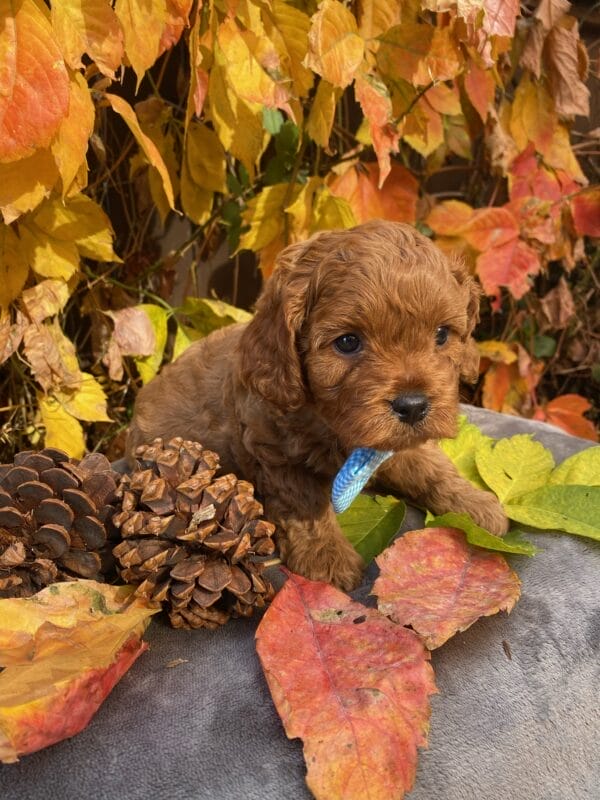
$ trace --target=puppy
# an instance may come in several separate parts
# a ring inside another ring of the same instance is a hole
[[[468,512],[478,524],[501,536],[507,529],[507,519],[495,495],[477,489],[459,475],[437,444],[437,439],[456,435],[459,379],[475,380],[479,357],[471,334],[478,319],[479,291],[461,264],[447,259],[430,241],[406,224],[372,221],[347,231],[323,232],[285,249],[257,304],[256,313],[249,323],[226,327],[191,345],[175,363],[169,365],[139,393],[128,442],[130,457],[140,443],[178,435],[198,442],[219,453],[223,467],[253,482],[264,501],[266,517],[277,524],[281,557],[291,570],[315,580],[327,581],[347,590],[358,584],[364,565],[339,528],[330,500],[331,483],[337,471],[354,448],[368,447],[396,453],[378,470],[376,481],[386,489],[438,514],[449,511]]]

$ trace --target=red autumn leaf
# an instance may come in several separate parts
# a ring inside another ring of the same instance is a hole
[[[514,36],[517,16],[519,15],[519,0],[484,0],[483,5],[485,13],[482,23],[482,27],[488,34],[506,37],[510,37]]]
[[[412,174],[404,167],[396,163],[392,163],[390,172],[381,189],[378,188],[380,176],[378,163],[370,162],[351,167],[343,174],[334,178],[329,187],[332,194],[347,200],[358,223],[378,218],[414,224],[416,220],[416,211],[418,195],[418,183]]]
[[[565,394],[550,401],[542,408],[537,409],[534,417],[555,425],[570,434],[593,441],[598,442],[598,432],[592,421],[582,415],[591,409],[591,404],[587,399],[577,394]]]
[[[413,632],[396,625],[376,611],[362,606],[328,584],[313,582],[290,573],[289,578],[264,616],[257,631],[257,650],[276,707],[289,738],[302,737],[307,768],[307,783],[317,800],[352,800],[402,798],[414,783],[418,747],[425,745],[430,711],[428,696],[436,691],[427,651]]]
[[[69,78],[48,18],[33,0],[22,0],[18,5],[5,0],[0,0],[0,17],[3,22],[0,31],[0,156],[0,162],[10,162],[30,156],[38,149],[49,145],[69,107]]]
[[[392,102],[388,89],[382,81],[372,76],[359,73],[355,80],[354,88],[356,97],[366,118],[370,124],[370,131],[374,149],[378,160],[380,175],[378,184],[382,184],[388,176],[391,169],[390,152],[398,152],[399,131],[393,123]]]
[[[158,57],[164,52],[175,45],[179,40],[184,30],[189,24],[189,14],[191,10],[193,0],[166,0],[166,21],[164,29],[162,33],[159,46]]]
[[[490,296],[499,296],[499,287],[505,286],[517,300],[522,297],[531,289],[529,277],[537,274],[541,268],[541,264],[538,254],[531,247],[521,240],[515,238],[498,247],[492,247],[481,254],[477,259],[477,271],[486,294]]]
[[[470,101],[484,123],[487,118],[489,109],[494,99],[496,85],[491,70],[485,70],[478,66],[475,62],[471,61],[464,75],[464,87]]]
[[[450,528],[430,528],[406,533],[376,559],[381,572],[374,585],[373,592],[377,597],[379,610],[401,625],[411,625],[422,637],[427,647],[435,650],[457,632],[465,630],[481,617],[494,614],[501,610],[511,611],[519,596],[520,584],[518,577],[509,567],[504,557],[469,546],[462,531]]]
[[[596,185],[575,195],[570,201],[574,224],[576,232],[580,235],[585,235],[593,237],[600,237],[600,186]]]

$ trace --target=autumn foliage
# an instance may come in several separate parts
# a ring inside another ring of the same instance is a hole
[[[272,271],[276,254],[286,245],[324,229],[348,227],[376,216],[415,224],[446,250],[459,250],[488,297],[480,330],[483,374],[474,397],[487,407],[551,421],[583,437],[597,438],[589,413],[600,371],[593,242],[600,234],[600,187],[590,183],[594,133],[584,134],[574,124],[589,116],[588,54],[566,0],[549,0],[521,5],[515,0],[362,0],[356,3],[271,0],[0,0],[0,213],[0,336],[2,443],[8,453],[42,441],[80,457],[86,447],[103,447],[125,428],[136,389],[194,339],[247,314],[235,306],[243,296],[250,307],[253,291],[240,286],[240,264],[246,250],[254,253],[264,276]],[[232,267],[231,305],[197,297],[204,263],[218,256]]]

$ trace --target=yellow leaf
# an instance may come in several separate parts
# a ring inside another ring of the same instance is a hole
[[[314,213],[313,204],[315,194],[319,188],[323,186],[323,179],[318,177],[313,176],[300,188],[295,199],[285,208],[285,212],[292,217],[294,230],[295,234],[301,238],[307,238],[311,231],[311,225]]]
[[[11,162],[31,157],[36,151],[49,145],[68,109],[69,101],[67,72],[55,40],[46,9],[38,6],[35,0],[0,0],[0,162]]]
[[[188,326],[179,325],[178,324],[173,347],[172,361],[174,361],[197,339],[203,338],[203,334]]]
[[[486,341],[477,342],[477,346],[479,353],[482,358],[488,358],[492,361],[507,364],[511,364],[517,360],[517,356],[512,346],[506,343],[498,340],[484,340]]]
[[[20,242],[13,229],[7,226],[0,225],[0,309],[6,309],[11,302],[19,296],[28,276],[29,267]]]
[[[153,65],[159,54],[160,41],[167,19],[166,4],[165,0],[116,0],[115,11],[123,29],[126,54],[137,77],[137,90],[146,70]]]
[[[312,103],[306,126],[306,130],[308,134],[317,144],[326,149],[328,147],[330,134],[333,124],[336,106],[342,92],[323,79],[318,84],[316,93]]]
[[[431,155],[444,141],[444,133],[441,115],[428,104],[425,97],[419,100],[412,112],[406,118],[402,138],[424,157]]]
[[[165,347],[167,340],[167,329],[168,315],[165,309],[159,306],[152,304],[141,304],[136,307],[142,310],[147,314],[155,334],[155,350],[153,354],[149,356],[134,359],[142,380],[144,384],[148,383],[157,373],[161,365]]]
[[[332,194],[327,188],[323,188],[318,194],[314,209],[314,218],[311,232],[322,230],[347,229],[356,225],[356,219],[348,201]]]
[[[42,423],[46,430],[44,442],[45,446],[52,447],[62,450],[74,458],[81,458],[85,451],[85,440],[82,425],[54,398],[47,395],[39,395],[38,400]]]
[[[123,55],[123,34],[120,23],[110,4],[103,0],[62,0],[52,3],[51,11],[52,27],[66,61],[73,70],[83,67],[82,54],[87,53],[103,74],[114,79],[116,71],[121,63]]]
[[[164,189],[171,209],[175,208],[174,194],[168,170],[158,149],[152,141],[142,130],[140,124],[134,111],[130,105],[124,100],[116,95],[108,93],[105,96],[115,112],[121,116],[129,128],[145,155],[151,165],[157,169],[162,179]]]
[[[238,97],[250,103],[258,103],[272,108],[276,107],[284,109],[290,113],[289,104],[289,91],[285,83],[275,80],[273,76],[281,73],[278,53],[264,33],[260,38],[260,30],[252,29],[241,30],[234,19],[228,18],[218,27],[217,40],[222,56],[222,63],[225,68],[229,85]]]
[[[216,62],[210,73],[207,99],[210,105],[210,114],[218,136],[225,150],[242,162],[252,178],[254,175],[256,162],[261,154],[268,139],[262,126],[262,108],[257,104],[249,104],[237,97],[227,84],[224,68]],[[214,53],[218,56],[218,50]]]
[[[79,420],[91,422],[98,421],[112,421],[107,413],[106,402],[106,394],[94,376],[85,372],[81,372],[81,386],[73,392],[66,392],[56,391],[53,395],[67,413]]]
[[[343,89],[351,83],[364,55],[364,41],[359,35],[355,16],[338,0],[322,0],[317,13],[313,15],[309,35],[309,50],[304,63],[333,85]]]
[[[83,76],[79,71],[71,74],[70,87],[70,101],[69,110],[62,122],[56,137],[51,147],[52,152],[62,179],[62,196],[65,196],[81,165],[85,162],[89,139],[93,132],[95,116],[95,110],[87,84]]]
[[[151,139],[159,151],[167,168],[175,197],[179,194],[180,189],[178,157],[176,155],[177,142],[172,128],[169,124],[172,120],[172,111],[169,104],[155,96],[135,104],[135,110],[143,132]],[[147,176],[151,195],[163,224],[169,214],[170,210],[160,174],[154,167],[149,166]],[[142,153],[138,153],[141,166],[146,167],[148,163]],[[130,164],[138,160],[133,157]]]
[[[530,141],[534,143],[538,152],[543,153],[551,141],[552,133],[558,122],[558,118],[550,95],[541,82],[534,82],[527,72],[519,83],[515,91],[510,118],[510,132],[515,141],[520,152],[526,149],[527,145]]]
[[[308,15],[283,0],[273,0],[270,11],[272,15],[275,25],[271,28],[267,9],[264,13],[265,19],[265,28],[268,36],[277,44],[279,35],[282,41],[280,55],[285,66],[293,81],[294,93],[299,97],[305,97],[312,87],[314,79],[312,72],[303,65],[303,60],[306,56],[308,49],[308,34],[310,26],[310,19]]]
[[[181,172],[181,205],[183,210],[187,217],[200,226],[209,220],[213,203],[214,193],[199,186],[192,179],[186,158],[184,157]]]
[[[114,252],[112,245],[114,234],[109,218],[95,202],[83,194],[78,194],[67,200],[65,205],[56,200],[54,204],[44,205],[34,216],[36,224],[43,229],[51,231],[56,238],[74,241],[81,255],[98,261],[122,261]],[[51,215],[52,221],[48,220]]]
[[[31,156],[22,160],[0,165],[0,211],[3,215],[5,224],[9,224],[23,214],[35,208],[47,197],[59,178],[58,169],[50,148],[38,150]]]
[[[69,296],[69,285],[63,280],[49,279],[41,282],[23,292],[21,299],[27,313],[32,322],[38,323],[50,316],[54,316],[64,308]]]
[[[196,184],[203,189],[213,192],[226,192],[226,161],[225,152],[216,134],[205,125],[198,122],[193,122],[189,125],[186,146],[187,163],[191,177]]]
[[[358,7],[359,33],[366,40],[373,40],[390,28],[400,23],[401,19],[401,3],[388,0],[359,0]],[[375,42],[367,42],[371,45],[375,45]]]
[[[217,329],[234,323],[247,322],[252,318],[251,313],[222,301],[209,298],[187,297],[180,312],[188,318],[193,328],[185,327],[182,333],[189,339],[193,340],[206,335]]]
[[[243,213],[244,220],[250,224],[250,230],[243,234],[240,241],[240,249],[249,249],[257,251],[263,248],[278,236],[283,230],[285,217],[283,205],[289,190],[289,184],[285,183],[266,187],[254,198],[248,202],[247,208]]]
[[[79,269],[79,255],[76,245],[72,242],[59,240],[38,227],[32,220],[28,221],[19,227],[24,249],[30,267],[39,275],[49,278],[69,280]]]
[[[419,62],[414,81],[416,85],[426,85],[433,82],[453,80],[463,70],[464,59],[457,43],[453,37],[451,27],[434,27],[433,36],[429,50],[425,58]]]

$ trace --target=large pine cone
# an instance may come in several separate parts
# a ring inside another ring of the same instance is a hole
[[[13,464],[0,465],[0,597],[28,597],[53,582],[78,578],[102,580],[102,574],[108,572],[113,561],[107,540],[114,531],[110,519],[114,511],[113,501],[119,476],[112,470],[109,462],[102,454],[92,453],[80,461],[71,459],[59,449],[47,448],[39,452],[27,451],[16,454]]]
[[[120,530],[123,541],[112,550],[120,565],[121,579],[138,585],[136,593],[149,599],[163,602],[174,627],[215,628],[224,623],[232,616],[249,616],[255,607],[262,607],[273,594],[272,587],[261,574],[261,564],[252,558],[271,554],[274,549],[272,524],[262,519],[263,508],[253,495],[253,486],[230,473],[214,478],[219,468],[219,456],[196,443],[177,437],[165,444],[161,438],[136,450],[138,466],[131,476],[123,476],[119,492],[123,509],[113,517],[113,522]]]

